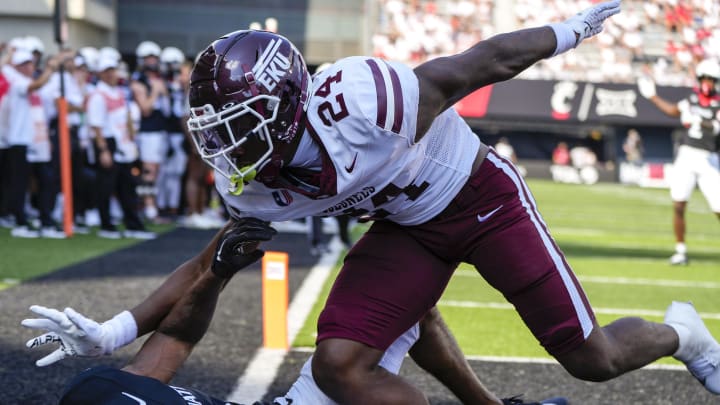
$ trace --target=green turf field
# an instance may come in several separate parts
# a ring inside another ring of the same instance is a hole
[[[88,235],[75,234],[72,238],[59,240],[38,238],[38,239],[11,238],[9,229],[0,228],[0,251],[2,255],[0,262],[0,290],[24,280],[73,264],[95,257],[141,242],[135,239],[123,239],[113,240],[100,238],[94,235],[94,231]],[[151,225],[148,229],[160,233],[165,232],[173,227],[169,225]]]
[[[720,225],[698,192],[693,196],[688,207],[688,227],[687,241],[691,263],[686,267],[672,267],[667,262],[674,249],[671,220],[671,204],[667,190],[643,189],[612,184],[598,184],[591,186],[558,184],[546,181],[530,180],[529,184],[551,233],[566,254],[568,261],[581,281],[602,325],[624,315],[636,315],[660,322],[670,300],[691,300],[705,317],[708,325],[715,336],[720,336]],[[439,307],[466,354],[472,356],[499,356],[548,357],[522,323],[519,317],[499,293],[489,287],[471,267],[463,265],[456,273],[441,301]],[[322,296],[295,341],[294,346],[313,346],[316,319],[325,296]],[[662,362],[675,363],[670,358]]]

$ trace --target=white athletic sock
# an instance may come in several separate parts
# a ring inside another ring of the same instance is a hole
[[[688,253],[687,252],[687,248],[685,243],[676,243],[675,249],[677,253],[684,254]]]
[[[311,364],[312,360],[312,355],[305,363],[302,368],[298,378],[288,391],[285,397],[276,398],[274,402],[281,404],[290,403],[294,405],[337,405],[334,401],[328,397],[319,389],[312,376]],[[289,403],[285,398],[293,400]]]
[[[381,360],[379,365],[394,374],[398,374],[407,353],[419,338],[420,332],[418,323],[416,323],[402,335],[396,339],[386,351]]]

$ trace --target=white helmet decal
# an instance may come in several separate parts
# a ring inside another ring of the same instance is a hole
[[[281,44],[280,40],[272,40],[252,69],[253,74],[259,84],[263,86],[268,92],[272,92],[279,81],[285,76],[287,71],[291,66],[289,57],[283,55],[278,51]]]

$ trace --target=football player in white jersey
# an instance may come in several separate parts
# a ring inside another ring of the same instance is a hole
[[[584,380],[605,381],[671,354],[682,361],[708,390],[720,394],[720,348],[690,303],[672,303],[662,324],[625,317],[601,328],[585,294],[539,214],[530,191],[513,165],[479,140],[452,107],[460,99],[483,86],[511,78],[539,60],[565,52],[602,30],[602,21],[619,12],[620,0],[597,4],[563,22],[496,35],[459,54],[432,60],[414,68],[369,57],[352,57],[338,61],[312,81],[299,51],[283,36],[263,31],[235,31],[212,43],[198,58],[191,80],[189,126],[202,156],[216,170],[216,185],[235,221],[243,221],[248,228],[239,252],[249,262],[263,255],[255,248],[267,238],[265,222],[317,215],[347,215],[376,220],[366,234],[350,249],[318,321],[317,347],[312,364],[312,376],[324,393],[340,404],[427,404],[423,392],[378,365],[387,347],[435,306],[459,261],[468,262],[512,303],[536,339],[573,375]],[[186,271],[175,272],[157,291],[130,312],[140,335],[153,329],[198,271],[197,263],[209,263],[213,251],[208,247]]]
[[[720,83],[720,65],[716,60],[706,59],[698,64],[695,72],[699,84],[688,97],[676,103],[664,99],[657,95],[654,84],[650,78],[641,78],[638,82],[640,93],[649,100],[660,110],[667,115],[680,118],[681,122],[687,129],[679,140],[670,181],[670,190],[673,203],[673,223],[676,246],[675,252],[669,260],[672,265],[688,265],[685,237],[686,230],[685,215],[687,203],[697,184],[714,214],[720,219],[720,160],[718,156],[718,146],[720,131],[720,95],[717,88]]]

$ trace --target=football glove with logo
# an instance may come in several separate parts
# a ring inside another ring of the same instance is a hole
[[[62,312],[58,310],[37,305],[33,305],[29,309],[42,318],[26,319],[21,322],[22,325],[29,328],[47,331],[48,332],[27,341],[26,346],[30,349],[48,344],[59,344],[59,348],[36,362],[37,367],[47,366],[70,356],[93,357],[110,354],[115,350],[133,341],[137,336],[137,325],[130,311],[124,311],[104,323],[100,324],[82,315],[71,308],[67,308]]]
[[[218,242],[211,269],[216,276],[223,278],[230,278],[238,271],[244,268],[258,260],[264,255],[264,251],[258,248],[260,241],[270,241],[277,232],[269,223],[255,218],[247,217],[238,220],[226,231]]]

